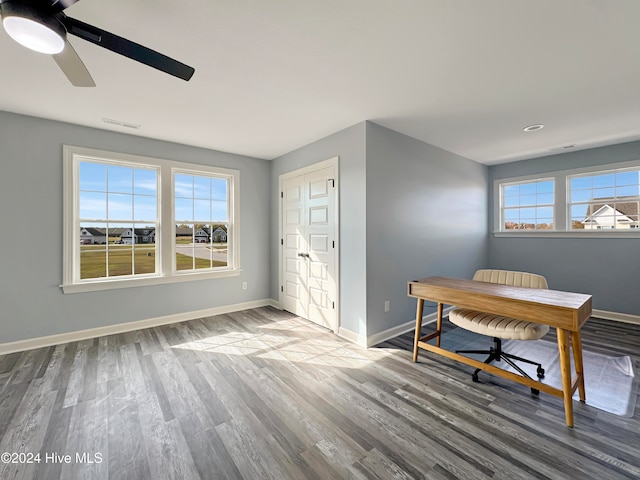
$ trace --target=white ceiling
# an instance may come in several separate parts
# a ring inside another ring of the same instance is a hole
[[[573,150],[640,139],[640,1],[636,0],[326,0],[194,0],[178,2],[166,0],[83,0],[67,9],[66,14],[142,44],[193,66],[197,72],[187,83],[72,36],[68,37],[98,85],[94,88],[73,88],[50,57],[25,50],[1,31],[0,109],[267,159],[271,159],[366,119],[482,163],[492,164],[563,152],[566,145],[576,145]],[[103,124],[103,117],[141,125],[139,131]],[[522,131],[525,125],[544,123],[546,128],[529,134]]]

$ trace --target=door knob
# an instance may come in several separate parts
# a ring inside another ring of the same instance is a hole
[[[310,256],[309,254],[305,253],[298,253],[297,256],[305,258],[303,257],[309,258]]]

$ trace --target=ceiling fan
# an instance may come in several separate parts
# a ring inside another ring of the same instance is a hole
[[[141,45],[65,15],[64,10],[80,0],[0,0],[0,10],[4,28],[10,37],[25,47],[46,54],[51,54],[60,68],[74,86],[87,87],[96,86],[94,81],[80,58],[66,38],[68,33],[107,49],[187,81],[191,78],[195,69],[169,57]]]

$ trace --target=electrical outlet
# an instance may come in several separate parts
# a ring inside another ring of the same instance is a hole
[[[384,312],[386,313],[390,311],[390,301],[386,300],[384,304]]]
[[[247,289],[247,282],[245,281],[243,282],[242,283],[242,289],[245,290]]]

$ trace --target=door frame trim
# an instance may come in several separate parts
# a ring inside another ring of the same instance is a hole
[[[283,182],[294,177],[307,174],[325,168],[332,167],[334,175],[334,193],[333,197],[334,211],[333,215],[335,248],[334,249],[333,264],[335,291],[335,311],[336,323],[333,331],[337,335],[340,328],[341,321],[340,316],[340,252],[340,226],[339,217],[340,205],[339,201],[340,197],[339,192],[340,185],[339,180],[339,156],[335,156],[326,160],[311,164],[301,168],[281,174],[279,178],[278,190],[279,218],[278,230],[279,236],[278,262],[279,268],[279,286],[278,299],[281,306],[284,306],[284,298],[283,285],[284,276],[283,263],[284,259],[282,242],[283,238],[283,200],[281,194],[283,191]]]

